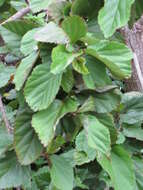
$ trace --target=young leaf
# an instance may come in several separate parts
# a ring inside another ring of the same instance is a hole
[[[127,1],[120,0],[114,1],[116,0],[106,0],[105,3],[104,7],[100,10],[98,18],[98,21],[103,32],[105,37],[107,38],[113,35],[116,30],[116,29],[121,28],[121,27],[126,25],[129,20],[131,11],[131,6],[134,2],[134,0],[125,0]]]
[[[133,162],[130,156],[127,152],[127,151],[122,148],[121,146],[117,145],[115,146],[114,146],[112,150],[110,159],[103,155],[98,158],[98,161],[105,170],[106,171],[107,171],[111,178],[113,185],[113,187],[116,189],[114,190],[119,190],[124,189],[133,190],[135,186],[135,176],[134,171]]]
[[[23,59],[22,60],[20,64],[16,70],[16,72],[14,78],[14,84],[15,82],[16,90],[20,91],[19,90],[21,89],[25,82],[30,72],[36,61],[38,57],[38,53],[34,52],[30,54],[30,55]]]
[[[42,151],[42,145],[41,145],[39,140],[33,129],[31,125],[32,116],[30,112],[27,111],[29,110],[26,110],[16,118],[16,122],[14,130],[14,144],[16,152],[17,155],[19,160],[22,165],[28,165],[35,161],[40,155]]]
[[[61,44],[65,44],[69,42],[68,36],[65,33],[62,29],[53,22],[49,22],[48,24],[41,29],[38,29],[40,30],[36,32],[35,37],[36,40],[42,42],[50,43]]]
[[[62,23],[62,27],[63,29],[69,37],[71,42],[71,43],[75,43],[76,42],[86,35],[87,29],[86,23],[85,22],[81,17],[77,16],[73,16],[66,18]]]
[[[80,57],[79,58],[74,60],[72,65],[75,71],[76,71],[81,74],[85,75],[89,74],[88,68],[87,68],[85,64],[86,64],[86,60],[84,58]]]
[[[110,134],[108,128],[107,128],[101,123],[100,123],[96,117],[91,115],[86,115],[88,116],[83,116],[83,124],[86,132],[88,143],[88,144],[90,147],[95,149],[96,151],[101,152],[109,156],[110,154],[110,148],[111,150],[110,143]]]
[[[66,67],[72,63],[74,59],[82,54],[82,52],[72,53],[68,52],[65,47],[64,45],[59,45],[53,49],[52,54],[52,59],[51,72],[55,74],[56,74],[60,73],[66,69]]]
[[[48,65],[46,64],[41,64],[43,65],[38,65],[33,71],[26,84],[24,91],[25,97],[27,102],[34,111],[46,109],[53,101],[54,100],[56,95],[58,92],[61,82],[61,75],[54,75],[49,72]]]
[[[54,155],[49,159],[51,159],[52,165],[52,167],[50,171],[52,182],[56,187],[61,189],[64,190],[72,190],[73,188],[74,176],[73,169],[70,164],[66,159],[63,158],[65,157]]]

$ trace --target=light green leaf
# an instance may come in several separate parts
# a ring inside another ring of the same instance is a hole
[[[86,100],[85,101],[82,106],[78,109],[78,113],[82,113],[92,111],[96,110],[95,109],[95,99],[91,96]]]
[[[67,18],[62,22],[62,27],[63,29],[69,37],[71,42],[71,43],[75,43],[76,41],[81,40],[79,39],[85,36],[87,31],[87,27],[85,22],[81,17],[77,16],[72,16]]]
[[[73,188],[74,176],[73,169],[68,161],[61,156],[54,155],[49,159],[51,159],[52,165],[52,167],[50,171],[51,175],[52,183],[57,187],[63,190],[72,190]]]
[[[40,30],[36,32],[35,37],[36,40],[42,42],[50,43],[61,44],[65,44],[69,42],[68,36],[65,33],[62,29],[63,28],[61,28],[53,22],[50,22],[41,29],[38,29]]]
[[[124,94],[122,99],[122,103],[124,106],[123,113],[121,113],[121,121],[125,123],[132,124],[137,123],[141,121],[142,123],[143,119],[143,93],[137,92],[131,92]]]
[[[89,74],[88,68],[86,66],[86,60],[82,57],[80,57],[74,60],[72,65],[75,71],[76,71],[81,74],[85,75]]]
[[[62,103],[61,101],[57,100],[54,101],[48,108],[48,109],[41,111],[35,114],[32,119],[32,125],[38,135],[39,138],[44,146],[50,145],[49,144],[52,140],[55,134],[56,127],[60,119],[61,118],[66,114],[70,112],[73,112],[77,110],[77,107],[78,105],[76,101],[72,99],[67,99]]]
[[[110,148],[111,150],[110,143],[110,134],[108,128],[106,127],[101,123],[100,123],[96,117],[91,115],[86,115],[88,116],[83,116],[82,120],[84,127],[87,136],[88,144],[90,147],[95,149],[96,151],[101,152],[107,155],[110,155]]]
[[[74,59],[82,54],[82,52],[72,53],[71,53],[67,51],[65,46],[63,45],[58,45],[57,47],[53,48],[52,55],[52,59],[51,72],[55,74],[56,74],[60,73],[66,69],[66,67],[72,63]]]
[[[131,158],[127,151],[122,148],[121,146],[117,145],[115,146],[114,146],[112,150],[110,159],[105,156],[106,155],[99,156],[98,161],[101,165],[105,171],[107,171],[111,178],[113,186],[115,189],[116,190],[126,189],[130,190],[134,190],[135,184],[135,177],[133,163]]]
[[[42,146],[39,141],[37,136],[34,131],[31,125],[32,115],[28,110],[26,110],[16,118],[16,122],[14,130],[14,146],[19,160],[22,165],[28,165],[35,161],[40,155],[42,151]]]
[[[126,25],[129,20],[131,11],[131,6],[134,2],[134,0],[125,0],[127,1],[119,0],[106,0],[103,8],[100,10],[98,18],[98,21],[100,25],[101,29],[103,32],[105,37],[107,38],[113,35],[116,30],[116,29],[121,28],[121,27]]]
[[[10,79],[13,74],[14,76],[15,71],[15,67],[11,66],[5,66],[4,64],[0,63],[0,88],[4,87],[6,84],[7,86],[7,84]]]
[[[47,9],[49,4],[51,1],[52,0],[41,0],[43,1],[39,0],[30,0],[30,6],[31,10],[35,13],[36,12],[38,12],[44,9],[45,11]]]
[[[61,80],[61,75],[54,75],[49,72],[48,65],[46,64],[41,64],[43,65],[38,65],[33,71],[27,82],[25,87],[24,92],[26,99],[27,102],[34,111],[46,109],[53,101],[54,100],[56,95],[58,92],[60,86]]]
[[[12,146],[13,140],[13,135],[12,134],[8,134],[6,127],[3,125],[1,126],[0,127],[0,157],[4,152],[5,154],[5,150],[6,152],[10,146],[11,144]]]
[[[27,32],[23,37],[21,41],[21,49],[20,47],[21,52],[25,55],[28,55],[32,53],[32,52],[37,50],[38,49],[37,42],[34,38],[35,33],[39,30],[36,28],[37,29],[33,29]]]
[[[131,60],[133,57],[133,56],[130,50],[123,44],[113,41],[100,40],[96,40],[96,42],[94,42],[94,45],[89,45],[86,51],[86,53],[94,57],[95,57],[104,63],[112,73],[112,74],[121,79],[125,78],[129,78],[131,75]]]
[[[36,61],[38,57],[38,53],[34,52],[30,54],[30,55],[23,59],[22,60],[20,64],[16,70],[15,76],[14,77],[14,81],[16,88],[16,90],[20,91],[19,90],[21,89],[25,82]]]
[[[29,183],[30,183],[30,171],[29,167],[23,166],[21,166],[17,160],[16,155],[12,152],[8,152],[5,157],[0,159],[0,188],[3,189],[7,188],[16,187]]]

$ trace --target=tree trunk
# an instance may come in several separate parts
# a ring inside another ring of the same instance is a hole
[[[134,57],[132,63],[132,77],[128,80],[125,81],[126,85],[126,91],[138,91],[142,92],[143,90],[143,15],[140,20],[136,22],[131,30],[127,26],[122,29],[121,32],[124,36],[127,46],[132,50]]]

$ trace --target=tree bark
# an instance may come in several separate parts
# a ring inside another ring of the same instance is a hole
[[[121,33],[122,33],[125,39],[125,41],[128,47],[132,50],[133,54],[132,69],[132,75],[130,79],[125,81],[126,87],[126,91],[138,91],[143,92],[143,16],[134,24],[132,29],[128,29],[130,28],[127,26],[121,29]]]

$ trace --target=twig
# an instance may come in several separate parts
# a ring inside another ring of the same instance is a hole
[[[0,110],[2,114],[2,118],[5,124],[5,126],[7,129],[8,133],[11,133],[12,132],[11,128],[12,129],[6,115],[5,109],[3,104],[1,94],[0,96]]]
[[[2,25],[10,21],[14,21],[21,18],[27,14],[31,11],[30,7],[29,6],[27,7],[22,9],[12,16],[5,21],[0,25]]]

